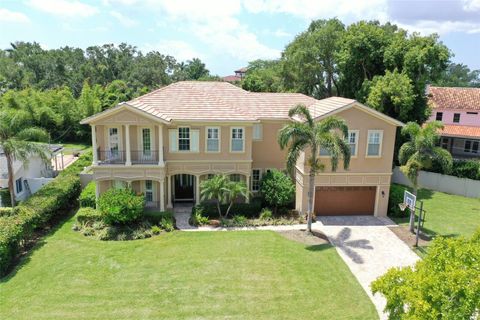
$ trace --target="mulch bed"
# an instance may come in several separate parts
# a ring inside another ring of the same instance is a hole
[[[403,241],[410,247],[414,247],[416,239],[416,234],[410,232],[408,228],[408,226],[396,226],[394,227],[389,227],[390,230],[394,233]],[[418,245],[421,247],[430,245],[429,244],[429,243],[432,239],[429,235],[422,233],[419,234],[419,238]]]
[[[316,245],[327,244],[329,243],[328,239],[325,235],[321,233],[316,231],[312,231],[312,233],[309,233],[304,230],[287,230],[285,231],[276,231],[281,235],[286,238],[294,241],[309,245]]]

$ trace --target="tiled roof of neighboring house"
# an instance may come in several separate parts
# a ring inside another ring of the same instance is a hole
[[[174,120],[179,121],[248,121],[253,122],[262,119],[289,119],[288,113],[291,108],[298,104],[303,104],[309,108],[315,118],[325,116],[340,109],[356,104],[368,111],[397,125],[403,124],[378,112],[359,104],[355,100],[338,97],[334,97],[318,100],[300,93],[259,93],[249,92],[227,82],[183,81],[169,85],[93,116],[82,120],[82,123],[88,123],[93,119],[115,111],[115,108],[126,106],[149,116],[153,116],[167,122]]]
[[[444,129],[439,133],[443,136],[459,137],[463,137],[480,138],[480,127],[469,126],[457,125],[444,125]]]
[[[226,82],[236,82],[241,80],[243,79],[239,76],[235,75],[230,75],[228,76],[222,77],[222,80]]]
[[[432,86],[428,88],[428,97],[430,104],[432,108],[447,109],[459,109],[480,110],[480,88],[440,87],[432,87]]]
[[[244,67],[242,68],[241,68],[237,70],[234,71],[240,73],[245,73],[248,69],[248,67]]]

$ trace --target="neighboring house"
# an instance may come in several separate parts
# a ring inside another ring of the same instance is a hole
[[[480,157],[480,88],[433,87],[429,87],[427,92],[429,103],[432,109],[432,114],[429,121],[437,120],[443,122],[444,128],[441,134],[441,146],[449,151],[455,157],[459,158]]]
[[[61,170],[63,166],[63,158],[57,159],[62,153],[63,147],[59,145],[50,145],[49,148],[51,157],[47,162],[43,161],[38,155],[32,155],[26,165],[21,161],[15,159],[13,164],[14,190],[16,199],[21,201],[24,200],[37,191],[40,187],[49,182],[53,179],[56,170]],[[6,158],[2,150],[0,148],[0,188],[8,188],[8,170]]]
[[[222,80],[226,82],[233,83],[240,81],[245,77],[246,73],[248,68],[246,67],[233,71],[236,73],[233,75],[231,75],[223,77]]]
[[[272,168],[285,169],[285,151],[281,150],[277,142],[278,131],[289,121],[288,110],[299,103],[305,104],[318,121],[333,114],[345,119],[350,129],[348,138],[352,149],[352,160],[348,171],[341,169],[334,173],[330,172],[328,155],[322,155],[328,168],[316,178],[316,200],[315,211],[319,214],[372,214],[385,217],[387,210],[396,128],[402,123],[350,99],[334,97],[320,101],[302,94],[288,93],[251,93],[226,82],[177,82],[85,119],[81,123],[91,125],[94,156],[92,170],[97,186],[97,196],[112,187],[131,186],[136,192],[145,194],[147,205],[161,209],[170,208],[179,202],[200,202],[200,182],[212,175],[221,173],[230,175],[231,179],[244,181],[253,194],[257,193],[262,174]],[[304,213],[307,207],[308,167],[302,154],[296,168],[296,208]]]

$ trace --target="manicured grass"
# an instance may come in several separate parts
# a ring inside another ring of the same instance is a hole
[[[72,154],[75,152],[83,152],[92,146],[90,144],[80,143],[59,143],[62,144],[64,147],[64,153],[67,154]]]
[[[261,231],[229,232],[175,232],[148,239],[125,242],[103,242],[87,238],[71,230],[73,219],[69,219],[58,231],[46,238],[44,244],[35,250],[18,269],[0,282],[0,319],[226,319],[378,319],[377,314],[373,305],[354,277],[333,248],[329,245],[308,246],[288,240],[273,232]]]
[[[427,211],[424,226],[425,231],[431,235],[454,236],[468,236],[472,235],[474,231],[480,227],[480,199],[470,198],[424,189],[419,190],[419,199],[424,201],[424,209]],[[391,218],[397,223],[403,225],[408,225],[408,218]]]

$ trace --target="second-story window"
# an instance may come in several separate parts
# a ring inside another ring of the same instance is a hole
[[[253,140],[262,140],[263,136],[263,128],[262,124],[258,123],[257,123],[253,125]]]
[[[381,148],[383,136],[383,132],[379,130],[369,130],[368,133],[367,155],[368,156],[373,157],[377,157],[381,155]]]
[[[206,138],[206,151],[209,152],[219,152],[220,150],[220,139],[219,128],[217,127],[207,127]]]
[[[178,129],[178,147],[179,151],[190,151],[190,128],[186,127],[181,127],[179,128]]]
[[[244,150],[244,129],[242,128],[236,127],[231,129],[231,151],[234,152],[243,152]]]
[[[454,123],[459,123],[460,121],[460,113],[454,113],[453,120]]]
[[[152,145],[151,140],[151,132],[150,128],[143,128],[142,131],[142,153],[143,157],[151,157],[152,155],[151,149]]]
[[[352,130],[348,132],[348,143],[350,147],[351,156],[356,156],[357,154],[358,138],[359,132],[356,130]]]
[[[436,120],[438,121],[442,121],[443,117],[443,112],[437,112],[436,115]]]

